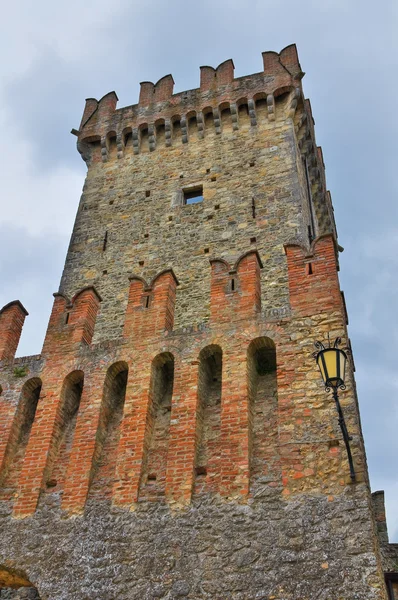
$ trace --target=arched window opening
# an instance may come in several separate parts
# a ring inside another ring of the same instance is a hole
[[[149,405],[149,416],[146,437],[147,454],[143,469],[139,498],[140,502],[146,500],[154,501],[164,499],[165,488],[167,455],[169,443],[172,398],[174,381],[174,357],[169,353],[162,353],[155,358],[152,364]]]
[[[108,158],[111,159],[116,158],[117,154],[116,134],[117,133],[113,132],[108,135]]]
[[[232,121],[231,112],[229,107],[227,107],[222,109],[221,113],[221,117],[222,129],[223,133],[232,131]]]
[[[141,129],[140,134],[140,152],[142,153],[149,152],[149,139],[148,128],[146,127]]]
[[[128,365],[124,362],[118,362],[110,367],[107,372],[104,385],[100,414],[99,424],[96,437],[96,443],[92,468],[90,478],[90,485],[88,499],[106,499],[111,498],[115,474],[117,458],[117,451],[120,434],[120,428],[123,414],[128,376]]]
[[[66,376],[61,392],[61,396],[57,418],[48,460],[45,472],[45,493],[62,493],[72,448],[75,429],[83,388],[84,376],[82,371],[75,371]]]
[[[239,105],[238,109],[238,113],[239,127],[242,128],[249,128],[250,126],[250,117],[249,115],[248,104],[243,102]]]
[[[156,124],[156,144],[157,148],[164,147],[165,145],[165,126],[164,122]]]
[[[271,482],[276,480],[278,476],[277,437],[277,388],[276,365],[276,352],[274,343],[268,338],[263,337],[253,340],[248,349],[248,391],[250,406],[250,440],[251,458],[250,462],[251,476],[251,486],[255,486],[261,481]]]
[[[287,115],[288,107],[288,102],[290,97],[290,93],[289,92],[285,92],[285,93],[278,95],[275,99],[275,116],[276,120],[281,119],[285,119]]]
[[[266,123],[268,120],[268,107],[266,98],[264,98],[258,97],[260,98],[255,98],[255,105],[257,118],[257,122],[260,123]]]
[[[195,465],[195,483],[194,494],[212,491],[215,484],[215,478],[219,473],[218,462],[220,455],[221,407],[222,375],[222,349],[216,345],[212,345],[203,349],[199,356],[198,406],[197,425],[198,436],[197,451]]]
[[[215,136],[215,131],[214,118],[212,109],[205,111],[204,112],[204,125],[205,135],[210,135],[214,134]]]
[[[0,486],[2,489],[0,498],[10,498],[14,493],[18,485],[18,481],[30,435],[41,391],[42,383],[39,378],[33,378],[25,382],[22,389],[18,406],[13,422],[2,465],[0,475]]]
[[[177,118],[173,121],[172,126],[172,134],[173,146],[182,144],[182,136],[180,119],[178,118]]]
[[[124,135],[124,153],[126,154],[130,153],[131,154],[133,150],[132,134],[131,130]]]
[[[188,137],[190,140],[198,138],[197,137],[198,131],[196,114],[194,115],[189,117],[188,120]]]

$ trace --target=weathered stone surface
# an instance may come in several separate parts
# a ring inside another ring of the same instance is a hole
[[[241,600],[264,597],[282,600],[312,599],[316,586],[318,597],[325,600],[332,598],[370,599],[383,597],[377,583],[377,566],[373,550],[373,533],[366,504],[363,500],[364,483],[331,502],[321,496],[303,495],[293,501],[281,500],[279,489],[265,501],[253,501],[247,507],[221,503],[208,498],[176,514],[164,505],[141,506],[133,513],[111,510],[107,504],[99,503],[87,510],[83,517],[67,519],[57,510],[40,509],[33,518],[15,521],[5,514],[1,520],[2,548],[0,562],[6,560],[9,565],[18,564],[38,587],[41,598],[71,599],[114,598],[130,600],[149,598],[235,598]],[[355,537],[356,554],[350,552],[350,537]]]

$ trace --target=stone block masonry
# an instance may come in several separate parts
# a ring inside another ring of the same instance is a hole
[[[386,592],[370,492],[354,381],[351,373],[342,400],[352,444],[357,480],[352,484],[334,406],[323,389],[311,354],[315,340],[339,336],[348,345],[345,308],[338,281],[338,245],[330,196],[326,188],[322,153],[316,145],[311,108],[302,91],[302,72],[294,45],[279,53],[263,52],[263,71],[235,79],[232,59],[216,67],[201,66],[200,88],[175,94],[172,75],[141,84],[138,104],[118,110],[116,93],[87,100],[79,130],[72,130],[88,170],[63,273],[40,356],[14,358],[26,311],[18,301],[0,310],[0,585],[2,597],[26,597],[61,600],[174,598],[236,600],[386,599]]]

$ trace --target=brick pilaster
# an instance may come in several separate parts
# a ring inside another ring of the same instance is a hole
[[[159,274],[155,279],[150,286],[146,286],[144,281],[140,278],[132,277],[130,286],[129,295],[124,328],[124,336],[128,338],[139,339],[148,339],[167,330],[172,330],[174,322],[174,314],[177,280],[172,270],[168,270]]]
[[[150,389],[151,367],[150,362],[145,357],[134,365],[134,372],[129,371],[129,379],[127,387],[125,404],[117,455],[116,476],[116,482],[113,489],[113,502],[117,505],[130,505],[137,502],[142,473],[147,451],[148,433],[151,427],[150,398]]]
[[[221,412],[220,475],[220,493],[224,496],[231,498],[239,498],[243,499],[248,495],[250,476],[250,459],[249,455],[250,441],[250,417],[249,398],[247,380],[247,365],[246,354],[242,348],[238,346],[234,348],[231,344],[231,347],[223,349],[222,393]]]
[[[94,287],[88,287],[78,292],[70,303],[67,300],[62,294],[54,293],[54,302],[44,343],[42,353],[51,357],[60,356],[75,350],[80,343],[90,344],[93,336],[96,318],[101,298]]]
[[[0,311],[0,360],[13,360],[17,349],[25,319],[28,313],[21,303],[17,300],[5,305]]]
[[[343,310],[342,300],[338,277],[335,243],[332,234],[327,234],[314,241],[309,252],[297,245],[286,245],[285,250],[287,258],[289,283],[290,300],[291,306],[297,315],[308,316],[322,312],[332,311],[338,309]]]
[[[197,437],[197,423],[196,425],[198,402],[198,373],[199,365],[198,361],[190,362],[182,362],[178,361],[175,366],[174,385],[171,418],[169,448],[167,458],[166,487],[166,497],[178,504],[188,504],[191,499],[194,480],[194,471]]]
[[[1,480],[5,466],[4,461],[6,455],[6,451],[10,436],[16,410],[16,406],[12,404],[5,399],[3,395],[0,395],[0,480]]]
[[[211,276],[211,321],[215,323],[229,323],[233,314],[233,319],[244,319],[253,318],[260,309],[261,303],[260,270],[262,266],[260,258],[256,251],[250,251],[239,259],[232,269],[224,260],[211,260],[212,271]]]
[[[71,513],[81,513],[84,509],[85,504],[91,480],[92,465],[95,458],[96,438],[99,426],[100,415],[106,371],[100,368],[85,379],[73,441],[73,446],[69,461],[65,480],[62,504],[62,508]]]
[[[35,416],[20,475],[18,494],[14,506],[14,516],[21,519],[34,513],[44,481],[44,477],[46,466],[50,457],[50,451],[53,445],[54,431],[59,417],[58,412],[61,387],[55,384],[51,389],[48,384],[43,384]],[[42,377],[44,381],[49,381],[50,375]]]

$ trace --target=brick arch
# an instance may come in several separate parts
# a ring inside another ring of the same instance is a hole
[[[167,274],[170,274],[174,280],[176,285],[178,286],[179,282],[172,268],[168,268],[161,271],[157,274],[154,276],[149,285],[149,288],[152,289],[157,281],[159,279],[163,276]]]
[[[256,250],[250,250],[239,256],[239,257],[236,261],[233,268],[234,270],[238,271],[241,263],[244,259],[252,255],[256,255],[258,262],[260,268],[263,268],[263,264],[260,257],[259,252]]]
[[[281,96],[286,94],[289,93],[295,89],[296,88],[292,85],[288,85],[286,86],[282,86],[277,88],[273,91],[273,95],[275,99],[276,99]]]
[[[73,297],[69,304],[69,306],[73,306],[76,302],[79,297],[85,293],[89,291],[93,292],[94,296],[95,295],[99,302],[103,301],[100,295],[96,289],[95,286],[85,286],[77,292],[76,293]],[[61,296],[65,298],[67,297],[62,294],[57,294]]]

